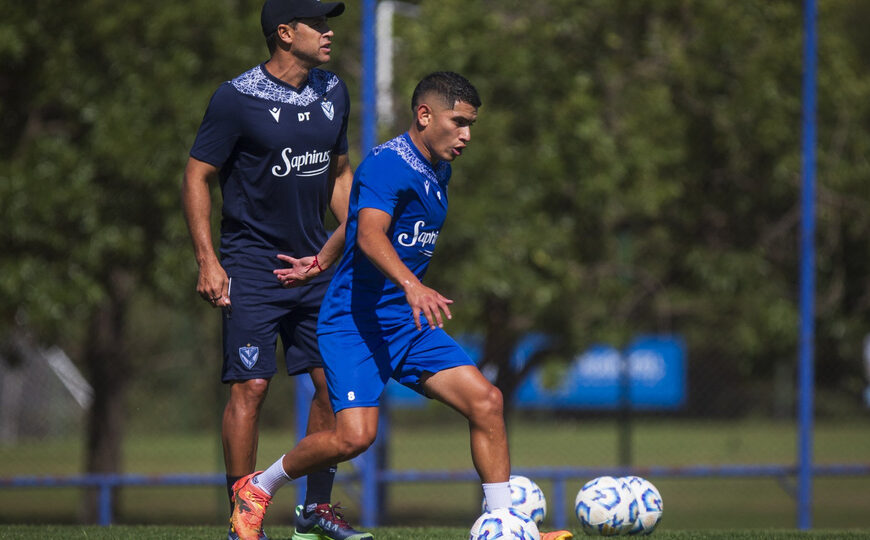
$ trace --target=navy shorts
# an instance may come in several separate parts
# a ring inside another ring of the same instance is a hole
[[[442,329],[425,327],[418,331],[412,321],[408,324],[371,333],[361,333],[355,329],[333,331],[319,335],[320,348],[323,353],[325,374],[334,412],[347,408],[378,406],[380,397],[387,382],[391,378],[425,396],[421,383],[422,376],[459,366],[474,364],[465,351]]]
[[[230,292],[231,310],[223,310],[223,357],[222,382],[263,378],[268,379],[277,373],[276,358],[277,338],[280,334],[288,376],[306,372],[313,367],[323,367],[316,336],[317,320],[321,302],[328,286],[328,281],[289,289],[282,287],[276,278],[269,282],[240,277],[230,277]]]

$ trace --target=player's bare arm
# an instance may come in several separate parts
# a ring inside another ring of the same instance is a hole
[[[230,306],[227,274],[221,265],[215,252],[212,241],[210,220],[211,208],[210,182],[217,177],[218,168],[210,164],[190,157],[185,169],[182,191],[182,201],[189,231],[192,239],[196,261],[199,267],[197,290],[201,297],[215,307],[226,307]]]
[[[302,285],[336,262],[342,253],[345,237],[345,225],[348,209],[350,191],[353,179],[353,173],[347,154],[333,156],[330,167],[330,209],[339,225],[316,256],[303,257],[298,259],[282,254],[277,255],[288,267],[274,270],[274,274],[284,287],[293,287]]]
[[[422,284],[401,260],[391,243],[387,235],[392,218],[388,213],[373,208],[362,208],[359,213],[359,221],[357,237],[357,243],[362,251],[376,267],[403,290],[412,309],[415,324],[418,330],[422,329],[420,314],[425,315],[431,329],[443,326],[442,312],[447,319],[453,318],[448,305],[454,302],[436,291]]]

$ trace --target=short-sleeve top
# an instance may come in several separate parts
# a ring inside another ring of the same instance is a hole
[[[448,205],[447,188],[451,173],[451,165],[443,160],[433,166],[417,149],[409,135],[405,133],[373,149],[356,170],[351,194],[346,230],[345,250],[321,307],[318,330],[321,334],[339,330],[370,332],[401,324],[413,324],[412,313],[402,290],[377,269],[357,245],[359,211],[363,208],[376,208],[393,216],[387,234],[402,262],[420,279],[424,277],[447,214]]]
[[[272,270],[280,266],[276,253],[299,257],[316,254],[328,237],[323,221],[329,198],[330,164],[335,155],[346,154],[349,101],[346,85],[334,73],[314,68],[302,88],[296,88],[273,76],[261,64],[222,84],[212,97],[190,153],[193,158],[212,164],[220,169],[220,185],[223,198],[220,251],[222,264],[229,274],[273,281]],[[329,279],[330,271],[319,279]]]

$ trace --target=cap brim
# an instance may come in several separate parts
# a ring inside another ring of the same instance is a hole
[[[301,6],[299,10],[291,9],[284,5],[273,5],[272,2],[265,2],[261,16],[261,25],[265,36],[268,36],[275,31],[280,24],[285,24],[293,19],[306,18],[329,17],[335,17],[341,15],[345,10],[345,6],[344,2],[318,2],[310,1],[307,5]]]

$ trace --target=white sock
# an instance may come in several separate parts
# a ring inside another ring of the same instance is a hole
[[[487,505],[491,511],[501,508],[506,508],[511,506],[511,494],[509,484],[509,482],[502,482],[500,483],[483,483],[482,485]]]
[[[287,474],[284,469],[282,463],[284,455],[267,469],[252,479],[250,482],[258,487],[271,496],[280,488],[292,480]]]

